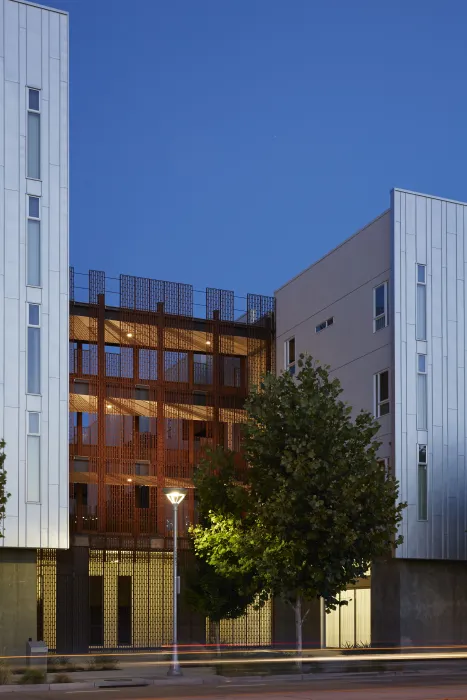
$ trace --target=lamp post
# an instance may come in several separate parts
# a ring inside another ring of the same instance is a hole
[[[174,520],[173,525],[173,657],[172,664],[168,671],[168,676],[179,676],[183,675],[180,666],[178,656],[177,625],[178,592],[177,579],[177,553],[178,521],[178,507],[185,497],[187,492],[186,488],[163,488],[164,493],[173,506],[173,516]]]

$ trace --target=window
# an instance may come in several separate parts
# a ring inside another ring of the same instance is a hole
[[[142,485],[135,485],[135,497],[136,507],[139,508],[146,509],[150,507],[150,500],[149,487]]]
[[[374,288],[373,293],[373,327],[374,332],[380,330],[388,325],[388,305],[387,296],[388,286],[386,281],[384,283]]]
[[[418,355],[417,358],[417,428],[420,430],[427,430],[427,384],[426,361],[426,355]]]
[[[40,309],[39,305],[33,304],[28,304],[27,354],[27,393],[32,394],[40,394]]]
[[[418,445],[418,519],[424,521],[428,520],[427,497],[428,492],[427,473],[427,445]]]
[[[75,394],[84,395],[89,395],[89,382],[87,382],[79,380],[75,380],[74,385],[74,392]]]
[[[27,126],[27,177],[35,179],[40,179],[40,94],[39,90],[33,89],[28,89],[28,103]]]
[[[417,283],[416,316],[416,336],[417,340],[426,340],[426,315],[427,317],[426,308],[426,266],[417,264]]]
[[[26,498],[27,502],[40,502],[40,413],[32,412],[27,413],[27,426],[28,430],[27,441],[27,459]]]
[[[375,414],[377,418],[386,415],[390,412],[389,393],[389,372],[386,370],[375,375]]]
[[[33,435],[40,435],[40,414],[35,412],[28,412],[28,434]]]
[[[332,325],[334,321],[333,316],[325,321],[319,324],[315,327],[315,332],[318,333],[328,327]]]
[[[73,471],[75,472],[88,473],[89,471],[89,459],[87,458],[79,457],[75,457],[73,461]]]
[[[147,386],[137,385],[135,388],[135,399],[140,400],[145,400],[145,401],[149,400],[149,387]]]
[[[39,287],[41,284],[40,245],[40,222],[39,217],[40,211],[39,202],[39,198],[30,196],[28,200],[27,239],[27,285]]]
[[[148,476],[149,474],[150,465],[149,462],[137,462],[135,465],[135,474],[139,476]]]
[[[295,342],[295,337],[288,339],[285,343],[285,369],[292,375],[294,375],[296,370]]]

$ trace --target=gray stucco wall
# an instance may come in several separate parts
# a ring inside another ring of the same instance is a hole
[[[277,371],[284,370],[284,343],[291,335],[295,337],[297,354],[305,351],[322,362],[331,366],[331,373],[340,379],[344,391],[343,398],[358,412],[361,408],[374,411],[374,387],[373,374],[390,368],[392,360],[391,325],[377,332],[373,333],[373,287],[389,279],[391,254],[390,247],[390,213],[386,212],[337,248],[279,289],[276,293],[277,327]],[[381,418],[380,438],[383,443],[380,451],[381,457],[390,457],[392,423],[389,415]],[[335,317],[333,325],[318,333],[314,332],[317,325],[331,316]]]
[[[454,562],[393,559],[375,563],[372,568],[372,645],[381,647],[394,646],[427,646],[465,644],[467,640],[467,562]]]

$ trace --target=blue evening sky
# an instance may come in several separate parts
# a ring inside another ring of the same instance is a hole
[[[463,0],[48,0],[50,4],[71,12],[71,261],[77,270],[102,269],[111,275],[128,274],[193,283],[197,290],[209,286],[268,294],[387,208],[390,188],[396,186],[462,200],[467,200],[467,80],[467,2]]]

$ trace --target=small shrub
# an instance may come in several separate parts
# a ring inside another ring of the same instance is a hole
[[[69,658],[65,656],[57,656],[56,659],[58,665],[63,666],[67,666],[71,663]]]
[[[12,683],[12,673],[11,669],[8,664],[2,661],[0,664],[0,685],[8,685]]]
[[[40,669],[34,668],[29,668],[24,672],[19,681],[20,684],[42,684],[46,682],[46,672]]]
[[[102,670],[116,670],[118,667],[118,662],[116,658],[111,656],[97,656],[92,658],[89,662],[89,670],[101,671]]]
[[[72,682],[70,676],[65,673],[58,673],[54,676],[53,681],[53,683],[68,683]]]
[[[73,662],[71,662],[69,658],[65,656],[58,656],[54,654],[49,655],[47,660],[49,668],[53,671],[60,671],[64,670],[71,671],[77,670],[77,668]]]

